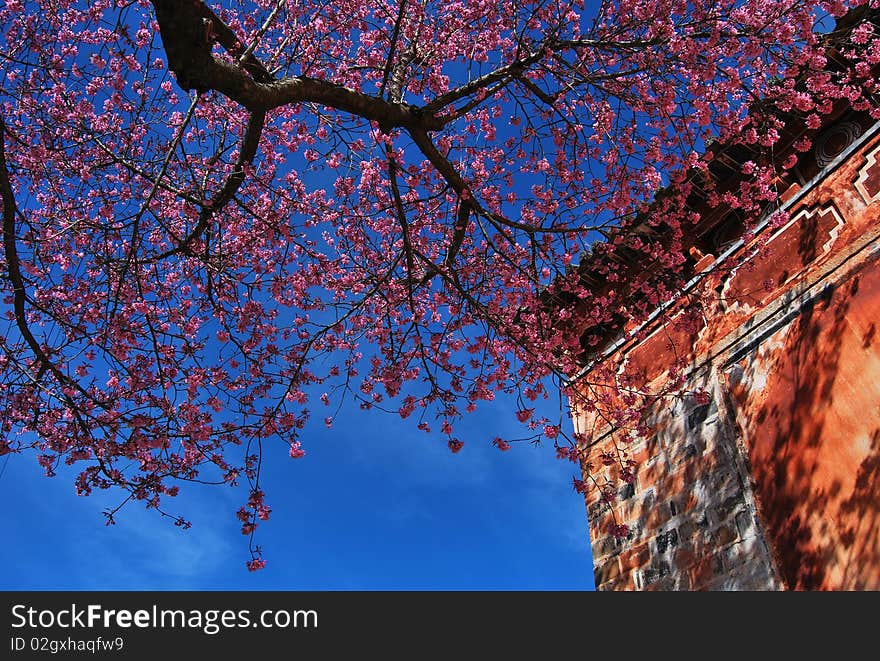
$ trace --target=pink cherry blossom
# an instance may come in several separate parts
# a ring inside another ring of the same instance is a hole
[[[879,117],[875,94],[880,45],[871,13],[826,39],[828,21],[870,4],[866,1],[720,0],[705,3],[647,0],[485,2],[481,0],[278,2],[14,0],[0,6],[3,94],[0,104],[0,191],[3,211],[2,304],[6,326],[0,340],[0,453],[31,453],[49,476],[62,461],[78,467],[77,492],[113,488],[178,522],[167,508],[180,487],[196,480],[246,486],[250,496],[237,515],[251,546],[251,571],[266,564],[252,546],[256,527],[270,515],[260,483],[273,444],[298,459],[316,400],[332,410],[346,398],[414,420],[415,429],[448,436],[462,414],[482,415],[496,398],[511,396],[530,441],[565,438],[560,420],[538,419],[532,406],[583,366],[583,357],[666,301],[688,277],[687,231],[697,221],[684,203],[707,164],[707,144],[738,143],[758,155],[732,188],[706,186],[707,203],[732,207],[750,229],[777,197],[777,173],[796,164],[770,158],[784,131],[781,111],[815,127],[842,105]],[[596,370],[597,386],[577,403],[578,410],[600,412],[618,429],[639,431],[646,398],[611,371]],[[652,272],[634,273],[614,253],[654,264]],[[798,154],[811,149],[809,134],[793,145]],[[637,221],[650,230],[631,236]]]

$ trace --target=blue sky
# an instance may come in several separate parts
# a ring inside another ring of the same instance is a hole
[[[0,580],[1,589],[233,589],[292,589],[315,590],[360,589],[591,589],[593,579],[584,501],[570,487],[575,465],[555,459],[552,446],[516,445],[505,454],[489,445],[495,434],[514,436],[522,431],[514,416],[514,403],[500,399],[456,425],[467,445],[455,456],[441,439],[414,430],[414,424],[380,412],[348,409],[331,431],[315,424],[304,440],[307,457],[291,461],[283,447],[269,450],[262,481],[274,513],[258,532],[267,562],[267,568],[254,574],[246,571],[247,543],[233,514],[246,497],[244,491],[218,487],[187,487],[177,499],[178,509],[193,521],[193,528],[184,532],[137,504],[124,508],[116,526],[105,527],[102,509],[118,502],[112,493],[76,497],[70,474],[46,479],[30,454],[11,457],[0,480],[0,496],[7,505],[5,543],[0,546],[0,560],[7,569]]]
[[[0,458],[0,496],[7,504],[5,544],[0,544],[0,560],[8,569],[0,580],[2,589],[591,589],[593,578],[585,506],[570,484],[577,466],[557,459],[551,444],[536,447],[520,443],[504,454],[490,445],[493,437],[516,438],[525,432],[515,417],[515,402],[500,398],[455,424],[455,436],[466,442],[463,450],[453,456],[436,424],[433,436],[416,431],[416,422],[376,411],[361,411],[350,401],[329,431],[316,414],[301,439],[307,454],[302,460],[289,459],[287,445],[266,446],[260,483],[274,512],[257,533],[268,567],[258,573],[247,572],[244,562],[251,557],[234,512],[248,499],[244,488],[185,486],[176,501],[164,502],[171,512],[192,520],[193,527],[185,532],[137,503],[126,506],[111,528],[104,525],[103,509],[119,504],[120,493],[111,491],[78,498],[73,489],[74,471],[59,471],[58,478],[46,479],[31,453]],[[316,187],[333,185],[327,174],[319,170],[309,178]],[[545,403],[550,418],[558,417],[558,402]]]

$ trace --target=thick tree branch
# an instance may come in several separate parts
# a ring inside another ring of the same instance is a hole
[[[13,288],[13,310],[16,324],[22,336],[41,365],[41,369],[49,369],[55,373],[56,369],[31,331],[27,323],[25,306],[26,302],[26,292],[24,280],[20,268],[20,262],[16,245],[15,219],[17,214],[17,208],[11,183],[5,153],[5,141],[6,127],[4,119],[0,116],[0,195],[2,195],[4,255],[6,262],[7,276]]]
[[[275,108],[295,103],[311,102],[321,104],[377,122],[383,132],[387,133],[397,127],[430,131],[442,129],[442,124],[419,108],[391,102],[328,81],[305,76],[288,77],[274,82],[260,62],[248,64],[253,55],[245,60],[244,70],[235,64],[220,60],[211,53],[212,38],[216,37],[223,47],[236,52],[241,50],[240,41],[201,0],[153,0],[166,55],[181,87],[200,91],[215,90],[253,112],[265,112]]]
[[[407,74],[410,65],[416,58],[416,48],[413,43],[407,51],[403,53],[394,65],[388,88],[388,97],[393,103],[398,104],[402,102],[404,90],[406,84]]]
[[[406,0],[400,0],[398,15],[395,22],[391,38],[388,56],[385,65],[383,73],[383,78],[379,93],[380,97],[383,95],[388,84],[392,69],[398,40],[405,13],[406,4]]]
[[[197,78],[191,78],[191,74],[210,64],[212,43],[216,40],[229,54],[237,57],[247,72],[258,82],[268,82],[272,80],[271,74],[253,54],[251,49],[245,49],[236,34],[201,0],[153,0],[153,4],[159,25],[164,47],[169,60],[169,68],[176,74],[179,84],[185,89],[199,89]]]

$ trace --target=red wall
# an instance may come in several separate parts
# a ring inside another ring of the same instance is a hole
[[[638,461],[637,481],[610,504],[603,502],[596,488],[586,493],[599,587],[603,589],[770,589],[880,589],[880,301],[880,163],[880,138],[871,138],[796,199],[790,209],[791,222],[761,238],[767,243],[759,252],[743,247],[726,268],[714,270],[645,336],[630,343],[581,380],[584,385],[598,380],[599,369],[626,375],[636,387],[659,393],[666,387],[670,365],[677,360],[690,371],[688,389],[702,388],[711,393],[714,418],[692,429],[687,399],[659,409],[653,420],[654,437],[633,447],[620,433],[604,437],[602,420],[581,403],[575,426],[585,437],[583,469],[585,481],[600,484],[617,470],[598,461],[602,452],[619,452]],[[628,540],[609,541],[607,527],[613,519],[634,529]],[[679,312],[698,301],[702,313],[687,318]],[[600,391],[579,386],[585,402]],[[794,185],[785,197],[795,195],[800,187]]]

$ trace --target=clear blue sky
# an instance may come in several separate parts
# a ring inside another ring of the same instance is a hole
[[[519,444],[505,454],[490,445],[493,437],[514,438],[525,432],[515,418],[514,401],[501,398],[455,424],[456,437],[466,442],[462,451],[453,456],[438,429],[432,437],[416,430],[414,420],[350,406],[337,417],[332,431],[323,427],[318,410],[302,439],[306,458],[291,460],[285,446],[266,446],[261,484],[274,511],[257,533],[268,567],[256,573],[246,571],[247,543],[234,512],[248,499],[244,489],[192,486],[183,489],[172,512],[187,517],[194,526],[185,532],[134,502],[117,515],[117,526],[105,527],[102,511],[119,503],[120,493],[110,491],[79,498],[74,491],[72,470],[47,480],[31,453],[0,458],[0,495],[7,511],[0,560],[6,568],[0,579],[0,589],[588,589],[594,584],[584,500],[571,489],[576,465],[555,459],[554,447]],[[312,176],[317,187],[332,184],[320,170]],[[558,402],[546,402],[548,414],[558,409]]]
[[[180,510],[194,522],[191,530],[182,531],[137,504],[125,507],[116,526],[106,527],[100,511],[119,502],[106,492],[77,498],[69,474],[45,479],[31,454],[11,457],[0,480],[0,494],[6,509],[4,543],[0,545],[0,562],[4,568],[0,589],[317,589],[591,589],[593,580],[585,507],[571,486],[575,465],[555,459],[552,446],[517,445],[504,454],[489,444],[495,434],[514,436],[522,432],[511,402],[499,400],[456,425],[467,445],[454,456],[443,440],[414,430],[414,423],[384,413],[349,410],[330,431],[318,422],[304,439],[307,457],[291,461],[282,447],[269,452],[262,480],[274,512],[258,533],[268,566],[260,572],[246,572],[247,543],[233,514],[247,496],[223,487],[187,487],[177,499]]]

